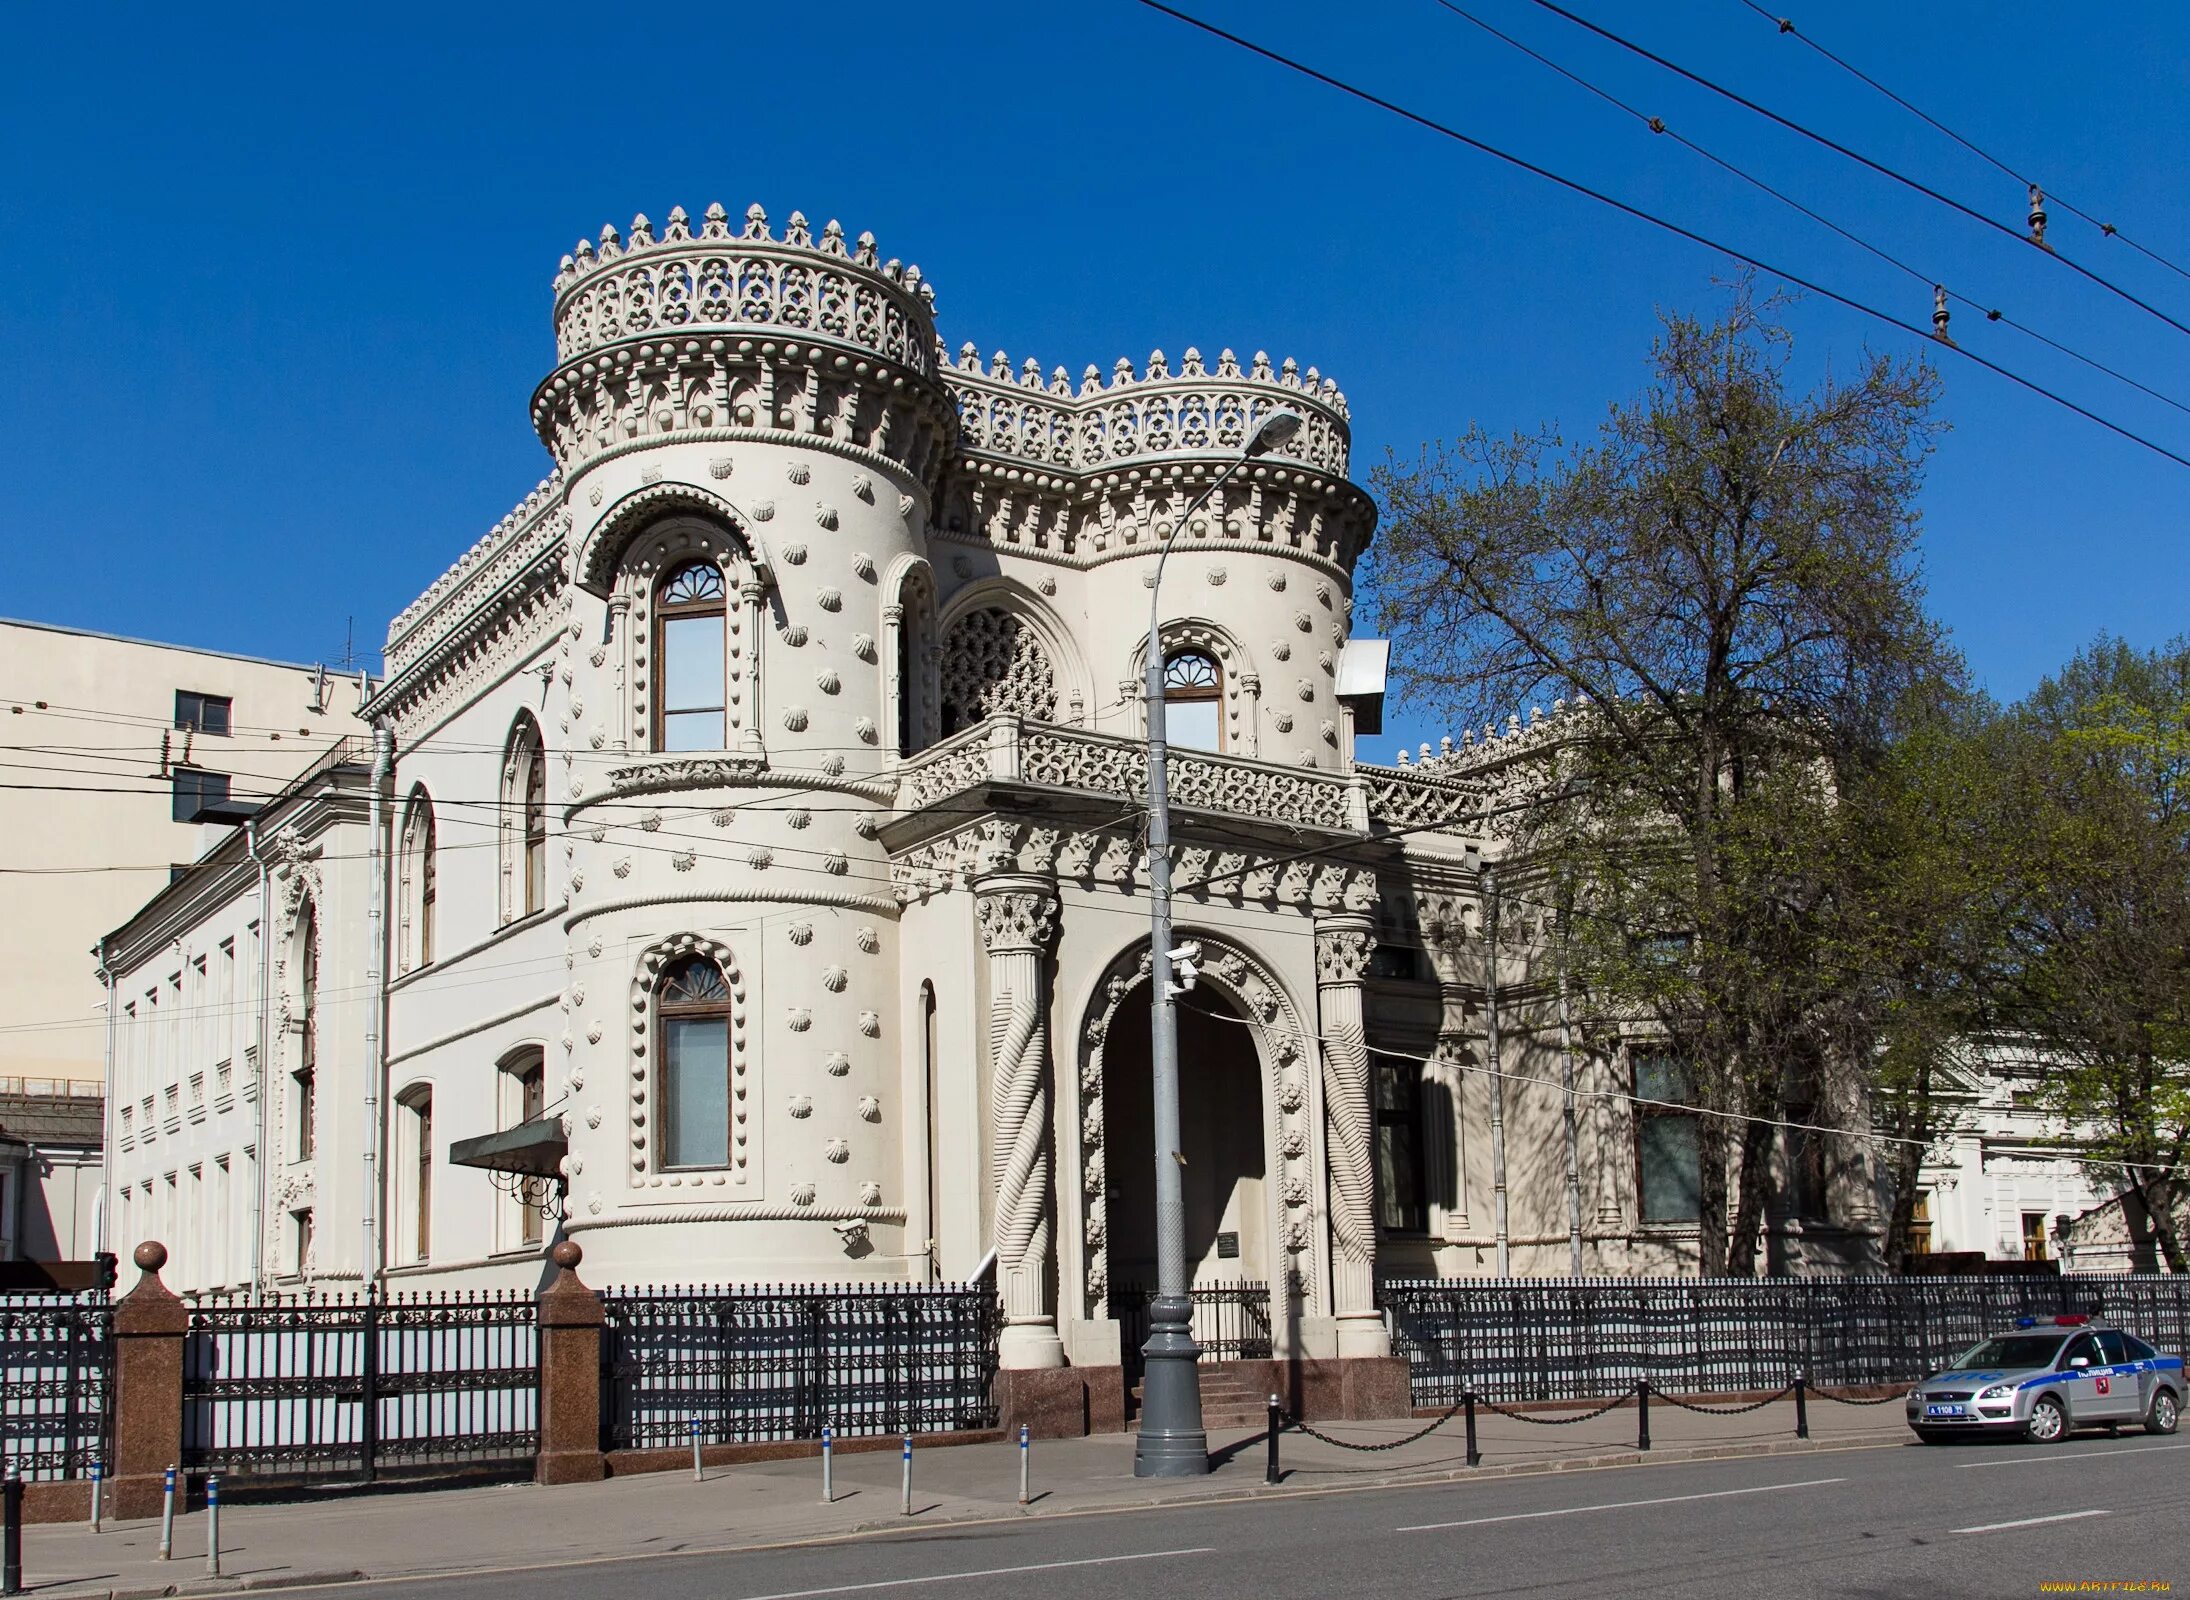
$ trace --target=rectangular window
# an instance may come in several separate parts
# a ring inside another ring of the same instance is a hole
[[[226,805],[230,797],[230,781],[228,775],[197,768],[177,766],[172,771],[172,819],[177,822],[192,823],[207,808]]]
[[[176,690],[174,725],[175,729],[225,737],[231,733],[232,701],[230,697],[208,695],[192,691]]]
[[[665,1165],[672,1167],[702,1167],[727,1165],[729,1140],[728,1021],[725,1017],[664,1018],[665,1064]]]
[[[2048,1244],[2046,1230],[2047,1214],[2042,1212],[2036,1213],[2026,1212],[2021,1214],[2021,1235],[2024,1260],[2028,1262],[2043,1262],[2049,1259]]]
[[[1693,1075],[1686,1063],[1662,1051],[1637,1051],[1634,1058],[1636,1131],[1641,1221],[1646,1224],[1693,1223],[1701,1218],[1701,1158],[1698,1115],[1674,1108],[1694,1104]]]
[[[301,1162],[312,1159],[316,1146],[315,1128],[316,1112],[316,1071],[309,1066],[293,1073],[296,1120],[295,1137],[296,1160]]]
[[[1913,1255],[1929,1255],[1932,1250],[1932,1221],[1930,1217],[1930,1191],[1919,1191],[1914,1199],[1907,1239],[1907,1251]]]
[[[720,750],[724,746],[725,629],[722,615],[665,618],[662,627],[663,653],[663,702],[661,711],[664,751]]]
[[[1427,1230],[1421,1166],[1420,1067],[1417,1062],[1378,1055],[1372,1068],[1377,1142],[1377,1193],[1380,1225],[1387,1231],[1418,1233]]]

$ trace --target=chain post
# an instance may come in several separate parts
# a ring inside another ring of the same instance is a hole
[[[1018,1504],[1023,1507],[1030,1503],[1030,1429],[1028,1424],[1021,1423],[1018,1434],[1019,1478]]]
[[[221,1542],[220,1537],[220,1481],[218,1475],[210,1475],[206,1485],[207,1529],[207,1545],[206,1568],[208,1576],[216,1577],[220,1575]]]
[[[901,1500],[901,1515],[912,1515],[912,1462],[913,1450],[911,1434],[907,1433],[902,1438]]]
[[[172,1465],[163,1470],[163,1500],[158,1548],[158,1559],[165,1561],[171,1558],[176,1489],[177,1468]]]
[[[1795,1377],[1793,1386],[1796,1422],[1796,1438],[1805,1440],[1810,1437],[1807,1410],[1806,1377],[1799,1370]]]
[[[1471,1390],[1463,1394],[1465,1430],[1465,1464],[1472,1468],[1480,1465],[1481,1461],[1477,1430],[1476,1397]]]
[[[1650,1388],[1647,1376],[1637,1379],[1638,1425],[1638,1450],[1649,1451],[1652,1447],[1649,1422],[1649,1400]]]
[[[1267,1427],[1267,1454],[1265,1480],[1266,1484],[1279,1484],[1282,1480],[1280,1461],[1280,1434],[1282,1426],[1282,1413],[1279,1395],[1273,1393],[1268,1396]]]

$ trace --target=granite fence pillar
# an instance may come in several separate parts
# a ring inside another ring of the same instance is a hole
[[[581,1282],[575,1270],[583,1256],[578,1243],[567,1239],[558,1242],[549,1254],[558,1272],[537,1297],[539,1354],[539,1444],[535,1480],[546,1485],[600,1480],[606,1474],[602,1452],[600,1361],[605,1318],[599,1295]]]

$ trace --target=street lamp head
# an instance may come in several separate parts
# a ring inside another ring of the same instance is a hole
[[[1244,453],[1250,459],[1270,452],[1290,442],[1300,431],[1304,424],[1302,415],[1290,410],[1279,410],[1270,413],[1258,424],[1248,441]]]

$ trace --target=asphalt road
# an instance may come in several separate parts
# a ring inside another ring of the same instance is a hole
[[[2190,1440],[2091,1436],[2053,1447],[1978,1444],[1857,1450],[1198,1505],[1152,1511],[1016,1520],[725,1555],[671,1556],[378,1585],[443,1600],[559,1600],[643,1593],[650,1600],[824,1600],[838,1596],[1074,1599],[1159,1592],[1203,1597],[1388,1596],[1408,1600],[1469,1596],[1967,1596],[2040,1595],[2046,1581],[2190,1581],[2183,1534],[2190,1498]]]

